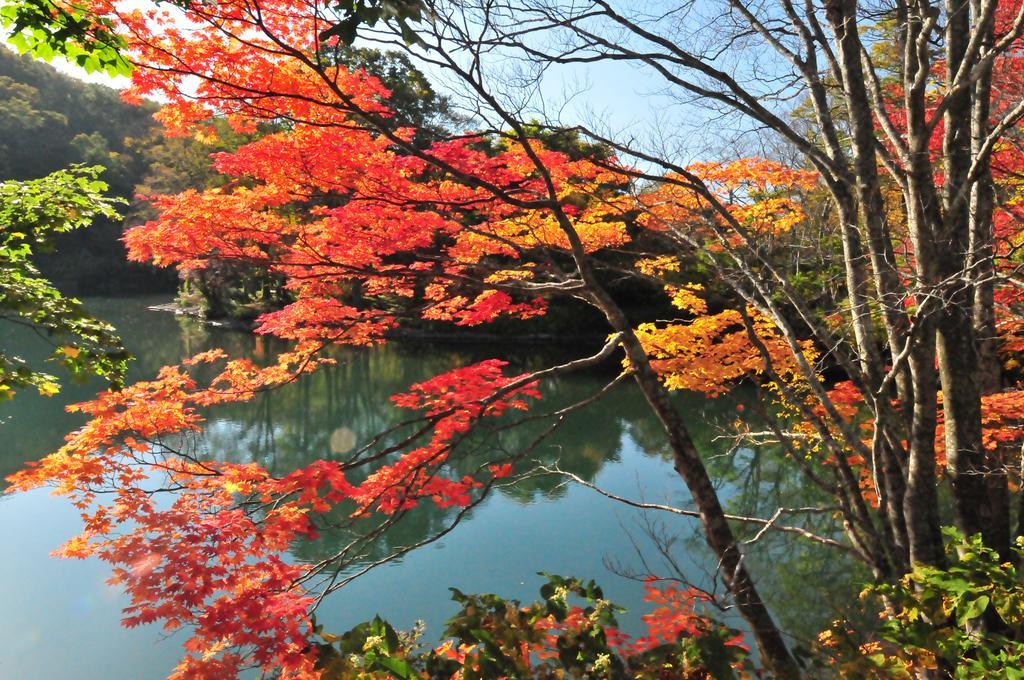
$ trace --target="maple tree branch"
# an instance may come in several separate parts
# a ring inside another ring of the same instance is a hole
[[[762,537],[765,532],[770,529],[786,533],[792,533],[812,541],[848,552],[852,552],[849,546],[833,539],[817,535],[801,527],[777,524],[782,514],[833,513],[837,512],[839,508],[805,507],[797,508],[779,508],[770,519],[728,514],[724,516],[731,521],[758,525],[762,527],[754,538],[743,541],[747,545],[751,544]],[[610,492],[570,472],[564,470],[555,465],[541,465],[536,468],[537,472],[561,476],[596,492],[605,497],[628,506],[644,510],[655,510],[698,519],[702,518],[702,513],[662,504],[637,501]]]

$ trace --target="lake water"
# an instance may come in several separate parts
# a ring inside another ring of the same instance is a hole
[[[471,592],[491,592],[532,602],[542,581],[539,571],[597,579],[607,596],[629,609],[621,618],[626,632],[640,632],[642,586],[620,574],[645,572],[638,549],[652,568],[667,573],[652,536],[671,544],[671,556],[694,584],[713,589],[713,565],[695,521],[674,515],[644,513],[613,502],[588,489],[537,477],[494,493],[446,538],[364,575],[327,600],[317,614],[327,630],[340,632],[378,613],[402,629],[425,620],[428,638],[440,637],[445,619],[455,611],[447,588]],[[0,679],[146,680],[164,678],[180,657],[181,635],[167,637],[155,626],[126,630],[118,622],[127,598],[106,583],[109,568],[98,560],[72,561],[49,558],[50,551],[79,530],[79,517],[67,501],[42,491],[0,497]],[[337,352],[338,364],[250,402],[212,410],[203,443],[210,456],[259,463],[280,474],[315,459],[337,456],[408,415],[394,410],[388,398],[415,382],[452,368],[495,356],[509,360],[519,371],[545,366],[537,348],[461,346],[416,342]],[[622,385],[607,397],[571,417],[532,457],[559,465],[612,492],[640,500],[689,507],[690,498],[672,468],[659,428],[634,386]],[[851,600],[859,578],[840,554],[781,534],[755,543],[749,561],[783,628],[798,641],[813,635]],[[679,395],[679,404],[734,513],[770,515],[774,508],[817,502],[771,448],[732,450],[724,435],[741,412],[735,406],[756,396],[744,393],[712,402],[693,395]],[[130,378],[151,378],[159,367],[215,346],[234,355],[265,359],[277,348],[252,334],[215,328],[146,308],[164,299],[89,300],[90,310],[116,325],[134,357]],[[99,385],[67,385],[56,398],[44,399],[25,391],[0,408],[0,471],[4,476],[58,448],[64,435],[82,422],[62,407],[91,397]],[[429,505],[416,510],[368,559],[417,541],[444,526],[455,514]],[[567,405],[598,391],[615,373],[606,371],[564,377],[544,383],[545,405]],[[293,559],[314,561],[332,553],[342,539],[329,533],[294,548]],[[38,353],[38,341],[3,327],[0,345],[30,358]],[[591,348],[562,348],[571,355],[587,354]],[[529,432],[518,435],[520,444],[529,440]]]

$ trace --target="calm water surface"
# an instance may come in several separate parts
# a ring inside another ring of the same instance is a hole
[[[327,629],[340,632],[377,614],[406,629],[419,618],[426,622],[428,637],[440,636],[445,619],[455,611],[447,588],[535,600],[542,571],[598,579],[609,597],[629,609],[621,619],[627,632],[639,632],[642,586],[620,573],[646,571],[636,551],[644,551],[652,568],[666,571],[653,537],[670,546],[670,555],[691,582],[712,589],[714,567],[692,519],[633,511],[582,487],[567,487],[550,478],[534,478],[493,494],[448,537],[361,577],[326,601],[317,614]],[[180,657],[181,634],[166,637],[156,625],[126,630],[118,622],[127,598],[106,583],[109,568],[98,560],[71,561],[49,558],[50,551],[79,530],[79,518],[70,504],[43,491],[0,496],[0,679],[145,680],[163,678]],[[257,462],[280,474],[315,459],[337,457],[406,416],[390,406],[389,397],[413,383],[449,369],[498,355],[521,371],[546,365],[536,351],[504,348],[456,347],[418,343],[338,352],[338,364],[249,403],[212,410],[202,444],[211,457]],[[574,415],[534,456],[555,463],[616,494],[687,508],[691,500],[672,469],[659,429],[633,386],[625,384],[603,400]],[[751,560],[779,620],[796,639],[808,637],[839,612],[855,590],[850,565],[833,552],[774,536],[753,546]],[[739,414],[736,405],[752,395],[714,401],[682,396],[679,403],[699,444],[720,479],[731,511],[769,516],[774,508],[815,502],[798,480],[788,479],[771,449],[733,451],[722,435]],[[249,334],[214,328],[145,308],[161,299],[89,300],[92,311],[116,324],[133,356],[131,379],[151,378],[159,367],[212,347],[260,360],[281,349]],[[43,399],[25,392],[0,407],[0,473],[6,475],[58,448],[66,432],[82,424],[80,418],[62,411],[65,404],[90,398],[99,385],[67,385],[57,398]],[[366,559],[373,560],[445,526],[455,513],[431,506],[418,509]],[[583,374],[546,382],[542,389],[548,406],[566,405],[596,392],[611,375]],[[293,558],[313,562],[335,551],[343,538],[329,533],[294,548]],[[39,342],[3,328],[0,344],[31,358]],[[529,442],[539,429],[516,432],[501,443],[510,447]]]

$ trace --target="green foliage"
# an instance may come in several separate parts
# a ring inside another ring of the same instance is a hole
[[[566,154],[574,160],[588,159],[598,161],[606,161],[614,156],[614,150],[606,144],[589,141],[583,138],[577,129],[571,128],[555,128],[536,120],[533,120],[520,126],[528,138],[541,140],[546,148]]]
[[[25,56],[21,58],[6,48],[0,50],[0,179],[35,179],[74,163],[96,164],[117,170],[119,176],[106,178],[113,192],[124,197],[132,196],[134,186],[145,171],[141,150],[134,140],[147,138],[156,125],[151,115],[157,110],[155,105],[134,106],[123,102],[118,91],[105,86],[85,83],[57,72],[54,68]]]
[[[448,641],[436,649],[424,651],[419,642],[420,630],[404,636],[378,617],[339,636],[328,634],[314,622],[314,631],[318,638],[318,664],[327,680],[347,680],[351,678],[449,678],[457,675],[465,680],[484,680],[492,678],[641,678],[737,678],[734,666],[750,667],[744,648],[729,643],[738,633],[704,617],[694,617],[692,634],[680,634],[674,643],[651,645],[638,649],[618,642],[616,613],[622,610],[606,599],[597,583],[543,573],[547,580],[540,590],[542,599],[527,606],[492,594],[468,595],[452,588],[453,599],[461,609],[449,620],[445,632]]]
[[[79,300],[66,297],[41,275],[32,260],[35,253],[51,247],[55,236],[85,227],[96,217],[116,218],[115,201],[104,196],[108,185],[96,179],[102,167],[78,167],[56,172],[42,179],[22,182],[10,181],[0,183],[0,320],[29,327],[54,345],[49,360],[61,366],[76,377],[97,376],[105,379],[114,387],[121,386],[128,358],[112,327],[88,315]],[[35,387],[42,395],[52,395],[59,390],[56,377],[31,367],[22,359],[0,351],[0,400],[10,398],[18,388]]]
[[[903,678],[915,677],[923,669],[943,669],[943,676],[964,680],[995,678],[1024,679],[1024,581],[1013,562],[1001,560],[998,554],[985,546],[980,534],[965,538],[956,528],[947,527],[943,530],[947,540],[949,567],[918,565],[896,584],[873,586],[868,592],[885,598],[895,610],[895,615],[886,617],[878,632],[878,641],[848,649],[841,668],[844,673]],[[1024,537],[1019,537],[1014,548],[1016,564],[1024,558]]]
[[[44,175],[60,166],[50,166],[51,158],[70,161],[70,154],[61,154],[58,146],[60,138],[68,136],[68,119],[64,114],[46,109],[41,103],[39,90],[33,86],[5,75],[0,75],[0,178],[26,179]],[[4,64],[3,57],[8,53],[0,52],[0,69]]]
[[[338,0],[334,6],[341,16],[339,21],[321,34],[321,40],[336,37],[344,44],[351,45],[355,40],[359,26],[364,25],[371,27],[382,21],[393,21],[398,27],[403,38],[407,44],[414,44],[419,40],[411,24],[424,20],[428,11],[423,0]]]
[[[112,76],[126,76],[132,71],[131,64],[119,53],[124,45],[123,40],[115,34],[111,22],[48,0],[13,0],[0,5],[0,25],[9,31],[8,42],[22,53],[29,53],[38,58],[49,61],[55,56],[62,56],[91,73],[102,72]]]
[[[261,125],[255,133],[241,133],[232,129],[225,118],[216,118],[208,122],[214,134],[201,140],[190,137],[165,137],[159,129],[149,130],[145,137],[137,137],[126,141],[130,151],[140,156],[145,171],[134,187],[135,192],[143,196],[174,194],[190,189],[200,190],[223,186],[229,179],[215,170],[211,162],[211,154],[236,151],[240,146],[279,129],[267,124]],[[134,206],[137,212],[137,221],[152,219],[157,213],[146,204]]]
[[[325,633],[320,625],[314,624],[314,632],[324,641],[318,646],[318,664],[327,678],[345,678],[363,676],[395,677],[404,679],[418,677],[406,657],[408,651],[415,643],[415,636],[403,638],[392,626],[376,616],[372,621],[362,623],[340,636]]]

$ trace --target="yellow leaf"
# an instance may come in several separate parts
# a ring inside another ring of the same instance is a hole
[[[43,396],[52,396],[58,393],[60,389],[58,384],[54,382],[48,381],[39,384],[37,387],[39,394]]]

